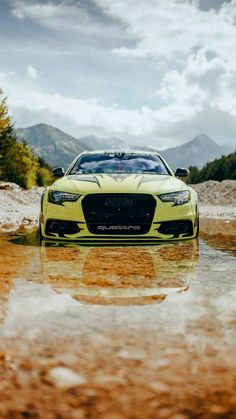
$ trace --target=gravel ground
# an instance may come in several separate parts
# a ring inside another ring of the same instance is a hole
[[[236,180],[225,180],[221,182],[211,180],[209,181],[194,185],[190,185],[197,191],[200,205],[200,213],[201,217],[208,218],[223,218],[232,219],[236,218]]]
[[[219,206],[230,205],[235,206],[236,202],[236,180],[225,180],[221,182],[211,180],[206,182],[205,182],[191,186],[197,191],[200,203]]]
[[[28,191],[21,189],[17,184],[5,182],[0,182],[0,231],[11,231],[16,229],[23,225],[31,227],[38,224],[40,197],[44,188],[32,188]],[[223,218],[232,219],[236,217],[236,180],[226,180],[221,182],[213,181],[208,181],[200,184],[192,185],[197,192],[198,192],[200,205],[200,215],[205,218]]]
[[[23,225],[32,227],[38,223],[40,199],[43,189],[44,188],[32,188],[29,190],[24,190],[17,185],[13,183],[4,182],[0,182],[0,229],[3,231],[9,231],[14,230],[18,228]]]

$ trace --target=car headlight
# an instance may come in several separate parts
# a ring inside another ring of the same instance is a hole
[[[175,206],[176,205],[182,205],[188,203],[190,200],[190,192],[188,191],[178,191],[180,192],[175,192],[158,195],[159,198],[164,202],[173,202]]]
[[[48,201],[54,204],[63,205],[64,202],[73,202],[77,201],[80,197],[82,195],[70,193],[52,190],[50,192],[49,190]]]

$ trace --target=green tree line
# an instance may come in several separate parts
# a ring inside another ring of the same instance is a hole
[[[201,169],[196,168],[198,167],[193,166],[189,166],[190,174],[187,179],[188,183],[200,183],[209,180],[214,180],[221,181],[227,179],[236,179],[236,151],[227,156],[223,156],[214,160],[214,161],[208,163]]]
[[[33,186],[43,186],[49,184],[51,181],[50,167],[40,158],[36,157],[28,145],[26,141],[20,142],[18,141],[15,133],[13,124],[9,115],[6,99],[3,95],[1,88],[0,91],[0,181],[7,181],[16,183],[22,187],[27,189]]]

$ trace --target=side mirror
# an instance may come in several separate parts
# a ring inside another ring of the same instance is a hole
[[[51,173],[53,177],[59,178],[64,176],[65,175],[65,171],[64,168],[60,167],[56,167],[58,168],[54,168]]]
[[[174,174],[175,174],[176,177],[187,177],[189,174],[189,170],[184,168],[177,168]]]

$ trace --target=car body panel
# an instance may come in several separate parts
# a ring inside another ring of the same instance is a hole
[[[173,176],[167,175],[144,175],[140,174],[122,175],[117,174],[117,175],[108,174],[94,175],[68,175],[56,181],[53,185],[53,189],[63,191],[82,194],[95,193],[139,193],[158,194],[171,192],[186,189],[186,184]]]

